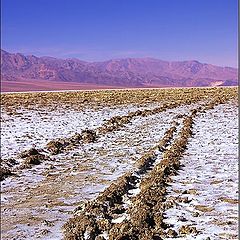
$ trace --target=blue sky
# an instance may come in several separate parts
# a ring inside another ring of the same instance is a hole
[[[53,56],[63,58],[75,57],[89,61],[100,61],[112,58],[135,57],[152,57],[167,60],[193,60],[224,66],[237,66],[237,0],[2,0],[2,49],[12,52],[18,52],[40,56]]]

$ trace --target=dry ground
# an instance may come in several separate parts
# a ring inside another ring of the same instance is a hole
[[[76,92],[22,93],[1,95],[2,107],[2,168],[1,172],[2,224],[2,239],[167,239],[192,239],[195,235],[195,239],[237,239],[236,231],[237,227],[237,178],[237,131],[237,88],[195,88],[191,89],[164,89]]]

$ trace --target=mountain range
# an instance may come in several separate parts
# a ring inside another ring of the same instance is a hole
[[[61,59],[50,57],[37,57],[33,55],[25,55],[18,53],[12,54],[1,49],[1,72],[2,86],[4,91],[4,86],[16,85],[19,83],[39,83],[50,87],[57,83],[67,86],[82,84],[91,88],[102,86],[124,87],[191,87],[214,86],[229,86],[237,85],[237,69],[230,67],[222,67],[199,62],[195,60],[191,61],[167,61],[151,58],[133,58],[115,59],[99,62],[88,62],[77,59]],[[33,89],[29,90],[36,90],[33,84]]]

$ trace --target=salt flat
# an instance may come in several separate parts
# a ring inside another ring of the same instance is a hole
[[[2,239],[59,239],[64,238],[62,227],[74,214],[79,207],[94,199],[109,189],[110,184],[116,182],[126,173],[134,173],[137,169],[135,163],[159,143],[168,129],[176,125],[177,129],[167,147],[157,153],[155,162],[146,172],[138,176],[138,181],[132,190],[125,191],[122,206],[125,210],[120,215],[108,220],[115,227],[131,220],[131,209],[137,199],[142,193],[141,185],[144,180],[163,159],[166,151],[170,150],[180,133],[185,118],[191,116],[191,112],[196,108],[196,113],[193,117],[192,136],[188,139],[187,147],[180,159],[181,168],[177,170],[176,175],[169,176],[165,202],[174,201],[170,208],[161,211],[164,217],[164,223],[168,225],[166,230],[156,230],[163,238],[176,239],[170,233],[169,229],[174,230],[177,234],[178,239],[201,239],[209,237],[213,239],[236,239],[237,219],[237,146],[238,142],[237,133],[237,115],[236,88],[207,88],[205,89],[180,89],[109,91],[81,93],[45,93],[9,94],[3,95],[2,124],[2,167],[9,168],[13,175],[6,175],[1,183],[2,205]],[[47,146],[49,141],[71,138],[76,132],[80,134],[85,129],[90,129],[96,132],[97,137],[94,141],[85,143],[80,141],[68,148],[64,148],[59,153],[52,155]],[[37,164],[26,165],[20,153],[31,148],[35,148],[48,158],[43,159]],[[198,233],[194,235],[188,234],[182,235],[180,229],[184,225],[195,226]],[[110,229],[109,232],[100,232],[99,236],[111,239]],[[110,127],[105,133],[100,131],[107,121]],[[59,104],[50,99],[58,97]],[[188,198],[189,201],[183,202],[181,198]]]

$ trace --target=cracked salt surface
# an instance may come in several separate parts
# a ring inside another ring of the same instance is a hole
[[[177,203],[175,207],[165,211],[166,223],[172,224],[174,229],[178,232],[179,228],[184,225],[189,225],[194,226],[201,232],[196,236],[179,237],[176,239],[207,239],[209,236],[211,240],[228,239],[238,239],[238,200],[238,124],[237,109],[236,105],[229,103],[230,104],[219,105],[214,109],[200,114],[194,119],[193,137],[190,141],[187,149],[181,161],[183,165],[182,170],[179,171],[179,175],[173,177],[173,182],[168,188],[169,196],[177,198]],[[189,197],[190,203],[185,203],[178,201],[179,197],[184,198]],[[177,238],[167,238],[171,240]],[[185,190],[189,191],[186,195]]]
[[[1,111],[1,157],[4,158],[14,157],[18,153],[35,145],[39,148],[43,148],[48,141],[58,138],[64,137],[68,137],[86,128],[93,129],[102,125],[104,120],[119,115],[125,115],[132,111],[141,110],[146,108],[151,109],[159,106],[158,102],[157,104],[150,104],[147,106],[138,107],[133,105],[124,105],[116,107],[103,107],[102,109],[97,111],[91,108],[78,111],[72,109],[64,110],[60,108],[54,111],[50,111],[47,107],[45,108],[30,110],[23,109],[18,109],[16,115],[8,115],[3,108]]]
[[[72,211],[82,202],[94,198],[106,187],[113,181],[123,173],[133,168],[133,163],[147,150],[156,144],[156,143],[163,135],[166,130],[170,127],[172,118],[180,112],[188,112],[189,106],[183,106],[175,109],[171,109],[161,113],[145,117],[137,117],[133,119],[132,123],[125,126],[121,130],[103,135],[96,143],[92,143],[81,146],[71,151],[55,156],[53,160],[45,161],[41,164],[33,168],[20,171],[16,177],[10,177],[2,182],[2,193],[4,196],[4,201],[2,204],[2,237],[5,239],[11,239],[16,236],[19,239],[35,239],[35,235],[40,239],[61,239],[61,227],[71,215]],[[53,226],[42,226],[45,220],[53,222]],[[49,168],[50,164],[55,167]],[[49,125],[44,125],[46,129]],[[45,128],[41,131],[47,131]]]

